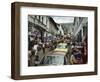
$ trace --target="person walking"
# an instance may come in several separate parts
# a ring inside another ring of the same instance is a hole
[[[34,66],[38,66],[39,62],[39,56],[37,55],[36,54],[34,62]]]
[[[35,55],[37,55],[38,49],[38,44],[37,43],[33,46],[32,50],[33,48],[34,54]]]
[[[76,47],[73,51],[73,55],[72,53],[70,60],[71,64],[82,64],[82,55],[81,51],[77,48]]]
[[[43,53],[45,54],[45,43],[42,44]]]

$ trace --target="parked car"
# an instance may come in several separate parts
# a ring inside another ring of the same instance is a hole
[[[64,52],[54,52],[50,53],[44,56],[41,61],[40,64],[41,65],[43,66],[44,64],[44,66],[48,65],[46,66],[51,65],[67,65],[67,57],[66,57]]]

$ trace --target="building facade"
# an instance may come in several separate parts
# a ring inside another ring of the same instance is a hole
[[[42,42],[46,41],[47,38],[51,36],[52,37],[56,36],[58,32],[58,28],[57,25],[52,18],[53,17],[45,16],[40,15],[42,16],[36,15],[29,15],[28,18],[28,30],[29,34],[30,34],[35,37],[38,37],[35,39],[39,38]]]
[[[75,17],[73,26],[74,26],[73,30],[73,34],[75,38],[75,40],[79,41],[77,42],[82,42],[84,38],[87,34],[88,30],[88,18],[86,17]]]

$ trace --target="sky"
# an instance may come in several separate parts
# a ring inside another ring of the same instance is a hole
[[[74,17],[62,17],[58,16],[60,17],[52,17],[56,23],[73,23],[74,21]]]

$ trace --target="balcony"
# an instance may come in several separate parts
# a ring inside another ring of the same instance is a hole
[[[37,26],[38,26],[46,30],[47,28],[48,27],[44,24],[42,24],[44,23],[39,20],[30,16],[28,17],[28,21],[36,25]]]

